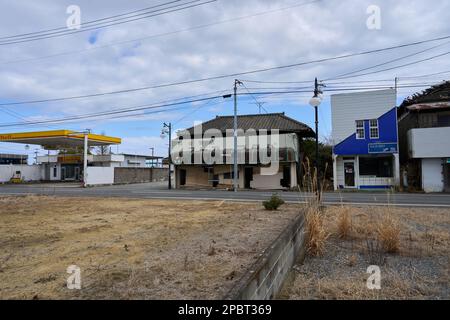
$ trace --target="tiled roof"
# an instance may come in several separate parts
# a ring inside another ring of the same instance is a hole
[[[425,103],[448,102],[450,101],[450,81],[446,81],[438,85],[435,85],[427,89],[420,93],[417,93],[405,99],[400,107],[402,108],[413,105],[418,104]]]
[[[245,131],[249,129],[262,130],[274,130],[278,129],[280,133],[296,133],[304,137],[315,137],[314,132],[310,127],[303,123],[286,116],[284,113],[274,113],[270,114],[262,114],[240,115],[238,117],[238,129],[242,129]],[[217,116],[216,118],[202,123],[202,128],[203,132],[210,129],[217,129],[224,133],[225,133],[227,129],[233,129],[234,117],[232,116]],[[193,136],[194,133],[194,127],[187,129]]]

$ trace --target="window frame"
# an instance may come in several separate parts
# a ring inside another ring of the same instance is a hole
[[[373,119],[369,120],[369,135],[370,139],[379,139],[380,137],[379,123],[378,119]],[[377,134],[376,136],[372,136],[372,129],[376,130]],[[372,125],[372,121],[376,121],[376,126],[374,126]]]
[[[359,140],[364,140],[365,138],[365,121],[363,120],[357,120],[355,121],[356,129],[356,139]],[[359,132],[359,130],[362,130],[362,137],[360,137]],[[358,126],[361,122],[362,123],[362,127]]]

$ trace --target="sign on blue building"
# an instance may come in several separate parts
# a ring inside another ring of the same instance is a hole
[[[398,144],[396,143],[371,143],[369,144],[368,145],[368,153],[371,154],[388,154],[397,153],[398,151]]]

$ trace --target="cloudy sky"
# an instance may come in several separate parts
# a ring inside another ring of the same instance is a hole
[[[0,0],[0,133],[56,129],[91,129],[96,132],[124,138],[119,152],[150,153],[149,148],[155,146],[158,154],[165,155],[167,142],[159,138],[162,122],[173,122],[175,129],[190,127],[196,121],[204,121],[216,116],[232,114],[232,100],[223,99],[173,106],[163,112],[159,109],[136,112],[131,117],[107,119],[103,117],[75,122],[41,125],[22,125],[27,121],[47,120],[144,105],[157,105],[161,102],[172,102],[177,99],[196,96],[193,100],[204,97],[231,93],[234,77],[175,86],[87,98],[38,103],[13,104],[19,102],[86,95],[166,84],[298,63],[426,40],[450,35],[450,2],[445,0],[430,1],[422,0],[371,1],[359,0],[279,0],[219,0],[190,8],[95,30],[85,27],[70,35],[17,43],[6,37],[64,27],[70,15],[66,11],[71,4],[79,6],[83,23],[170,2],[169,0],[97,1],[56,0],[14,1]],[[320,128],[322,140],[331,135],[331,122],[329,98],[336,90],[393,86],[395,77],[399,77],[399,100],[431,84],[450,78],[450,55],[441,55],[450,51],[450,38],[379,53],[240,76],[245,85],[239,92],[288,91],[311,91],[314,77],[327,79],[323,103],[320,109]],[[302,92],[290,94],[239,96],[239,114],[259,113],[257,102],[264,103],[262,112],[284,112],[289,116],[312,126],[314,113],[308,102],[313,93]],[[0,143],[0,153],[25,153],[24,146]],[[373,16],[373,4],[380,9],[380,28],[368,28],[367,23]],[[370,74],[335,80],[338,76],[370,67],[375,67],[361,72]],[[209,1],[173,1],[171,6],[187,3],[198,4]]]

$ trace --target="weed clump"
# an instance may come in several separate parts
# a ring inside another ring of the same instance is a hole
[[[274,194],[269,200],[263,202],[263,205],[266,210],[273,211],[277,210],[279,207],[285,203],[283,199],[281,199],[278,195]]]

